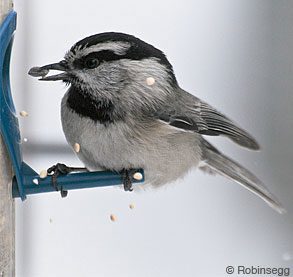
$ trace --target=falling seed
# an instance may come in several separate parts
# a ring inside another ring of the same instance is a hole
[[[133,203],[129,205],[130,210],[131,209],[134,209],[135,207],[135,205]]]
[[[136,172],[133,176],[134,179],[138,181],[142,180],[143,179],[143,175],[139,172]]]
[[[155,83],[155,79],[152,77],[148,77],[146,80],[147,85],[151,86]]]
[[[52,218],[49,218],[49,222],[52,223],[53,222]]]
[[[27,138],[23,138],[23,141],[26,142],[29,140]]]
[[[113,222],[117,221],[117,217],[113,214],[110,215],[110,220]]]
[[[80,149],[80,144],[79,143],[75,143],[74,146],[74,151],[77,153],[79,153]]]
[[[42,179],[46,178],[48,173],[47,174],[47,170],[41,170],[39,175],[41,179],[42,177]]]
[[[33,182],[35,185],[39,185],[39,181],[36,177],[34,180],[33,178]]]
[[[25,117],[27,117],[28,116],[28,112],[24,111],[21,111],[20,114],[20,116]]]

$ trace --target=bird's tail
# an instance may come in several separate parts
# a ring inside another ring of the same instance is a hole
[[[271,207],[278,212],[282,214],[286,211],[285,210],[275,197],[269,191],[265,186],[259,179],[246,169],[242,166],[231,159],[224,155],[208,142],[204,140],[203,143],[205,147],[203,154],[203,159],[204,165],[200,167],[202,170],[207,171],[213,173],[217,173],[229,178],[235,181],[247,189],[255,194],[262,199]]]

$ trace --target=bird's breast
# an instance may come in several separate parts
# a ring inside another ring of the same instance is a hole
[[[80,150],[77,154],[79,158],[85,165],[88,169],[93,170],[107,169],[119,171],[124,168],[144,168],[149,180],[154,184],[161,184],[165,182],[174,180],[189,170],[192,166],[196,166],[199,160],[200,152],[198,141],[198,135],[188,132],[179,131],[164,124],[154,120],[147,122],[141,122],[133,120],[120,121],[108,124],[103,124],[88,117],[84,117],[77,113],[66,104],[66,95],[62,101],[61,115],[63,130],[69,144],[73,149],[76,142],[80,145]]]
[[[113,123],[109,122],[105,123],[85,116],[78,113],[62,101],[61,115],[63,131],[68,142],[73,148],[75,143],[80,144],[80,150],[77,154],[83,163],[90,169],[95,170],[101,168],[116,169],[127,166],[127,164],[131,167],[138,161],[131,161],[131,156],[134,156],[133,153],[135,146],[131,142],[133,141],[130,134],[128,133],[126,124],[122,121]]]

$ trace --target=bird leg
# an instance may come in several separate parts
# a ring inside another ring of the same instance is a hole
[[[124,169],[121,171],[123,186],[124,186],[124,190],[127,191],[133,191],[132,184],[133,178],[133,174],[137,171],[135,170]]]
[[[87,171],[87,169],[86,168],[74,167],[69,167],[64,164],[58,163],[57,164],[52,166],[48,169],[47,168],[47,173],[52,176],[52,185],[56,191],[59,191],[57,180],[58,176],[62,175],[66,175],[72,172]],[[68,192],[69,191],[63,190],[63,189],[62,185],[60,189],[61,197],[63,198],[67,196]]]

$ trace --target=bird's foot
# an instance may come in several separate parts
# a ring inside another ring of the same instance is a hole
[[[123,186],[124,186],[124,190],[127,191],[133,191],[132,184],[133,178],[133,174],[137,171],[135,170],[130,170],[124,169],[121,171]]]
[[[59,189],[57,181],[58,176],[62,175],[66,175],[72,172],[83,171],[87,171],[87,169],[85,168],[69,167],[64,164],[58,163],[57,164],[52,166],[48,169],[47,168],[47,173],[52,176],[52,185],[56,191],[59,191]],[[63,190],[62,185],[60,189],[61,197],[66,197],[69,191]]]

